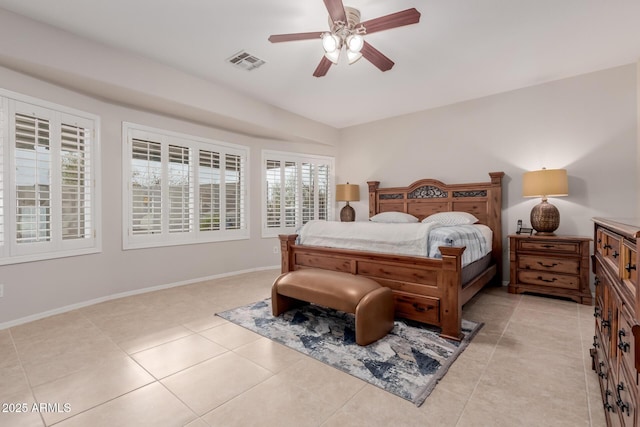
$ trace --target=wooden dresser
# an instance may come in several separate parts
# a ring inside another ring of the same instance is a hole
[[[510,281],[508,287],[510,293],[530,292],[570,298],[580,303],[592,305],[592,296],[589,286],[589,272],[590,238],[573,236],[555,236],[523,235],[512,234],[508,236],[510,245]]]
[[[640,419],[638,415],[638,371],[640,367],[640,324],[638,320],[639,308],[638,275],[640,219],[622,220],[613,220],[601,218],[594,218],[594,242],[593,271],[595,275],[595,290],[596,298],[594,311],[595,321],[595,331],[591,353],[594,369],[599,377],[600,387],[608,425],[613,426],[640,426]]]

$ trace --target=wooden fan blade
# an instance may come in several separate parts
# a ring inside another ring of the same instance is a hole
[[[383,72],[389,70],[394,66],[394,62],[387,57],[368,43],[365,41],[363,46],[360,52],[362,53],[363,57],[369,61]]]
[[[345,22],[347,21],[346,15],[342,1],[343,0],[324,0],[324,2],[332,22],[340,21]]]
[[[314,77],[320,77],[325,76],[329,69],[333,63],[330,60],[323,56],[322,59],[319,64],[315,70],[313,74]]]
[[[292,41],[314,39],[319,39],[324,32],[308,32],[306,33],[297,33],[285,34],[271,35],[268,39],[270,42],[275,43]]]
[[[418,23],[421,15],[415,8],[413,8],[366,21],[359,24],[366,28],[366,34],[368,34],[380,31],[413,24]]]

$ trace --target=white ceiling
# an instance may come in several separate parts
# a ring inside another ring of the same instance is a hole
[[[360,9],[363,21],[413,7],[422,12],[420,23],[368,35],[366,40],[396,63],[393,69],[383,73],[365,60],[349,65],[332,66],[326,77],[316,78],[311,75],[322,57],[321,42],[312,40],[272,44],[266,39],[272,34],[328,30],[327,15],[323,0],[0,0],[0,7],[109,45],[138,53],[189,73],[235,89],[265,102],[314,120],[339,128],[426,109],[620,65],[634,63],[640,58],[640,0],[347,0],[347,5]],[[232,66],[224,60],[242,49],[266,61],[264,66],[249,72]]]

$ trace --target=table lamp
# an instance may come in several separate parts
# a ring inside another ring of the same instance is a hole
[[[547,197],[568,196],[568,181],[566,169],[544,169],[524,173],[523,177],[522,192],[523,197],[542,197],[542,202],[533,208],[530,215],[531,227],[536,230],[538,235],[554,235],[554,231],[558,228],[560,221],[560,215],[558,209],[547,201]]]
[[[355,210],[349,204],[350,201],[360,201],[359,190],[359,186],[357,185],[347,183],[345,184],[340,184],[336,185],[336,201],[345,201],[346,205],[341,209],[340,214],[340,220],[344,222],[350,222],[355,221]]]

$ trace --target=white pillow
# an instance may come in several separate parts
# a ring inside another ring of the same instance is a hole
[[[400,212],[383,212],[375,215],[369,219],[373,222],[386,223],[415,223],[419,222],[418,218],[412,215],[406,213]]]
[[[438,223],[444,225],[460,225],[473,224],[479,221],[475,216],[469,213],[465,212],[457,212],[454,211],[450,212],[444,212],[433,214],[429,216],[422,220],[423,223],[433,222]]]

